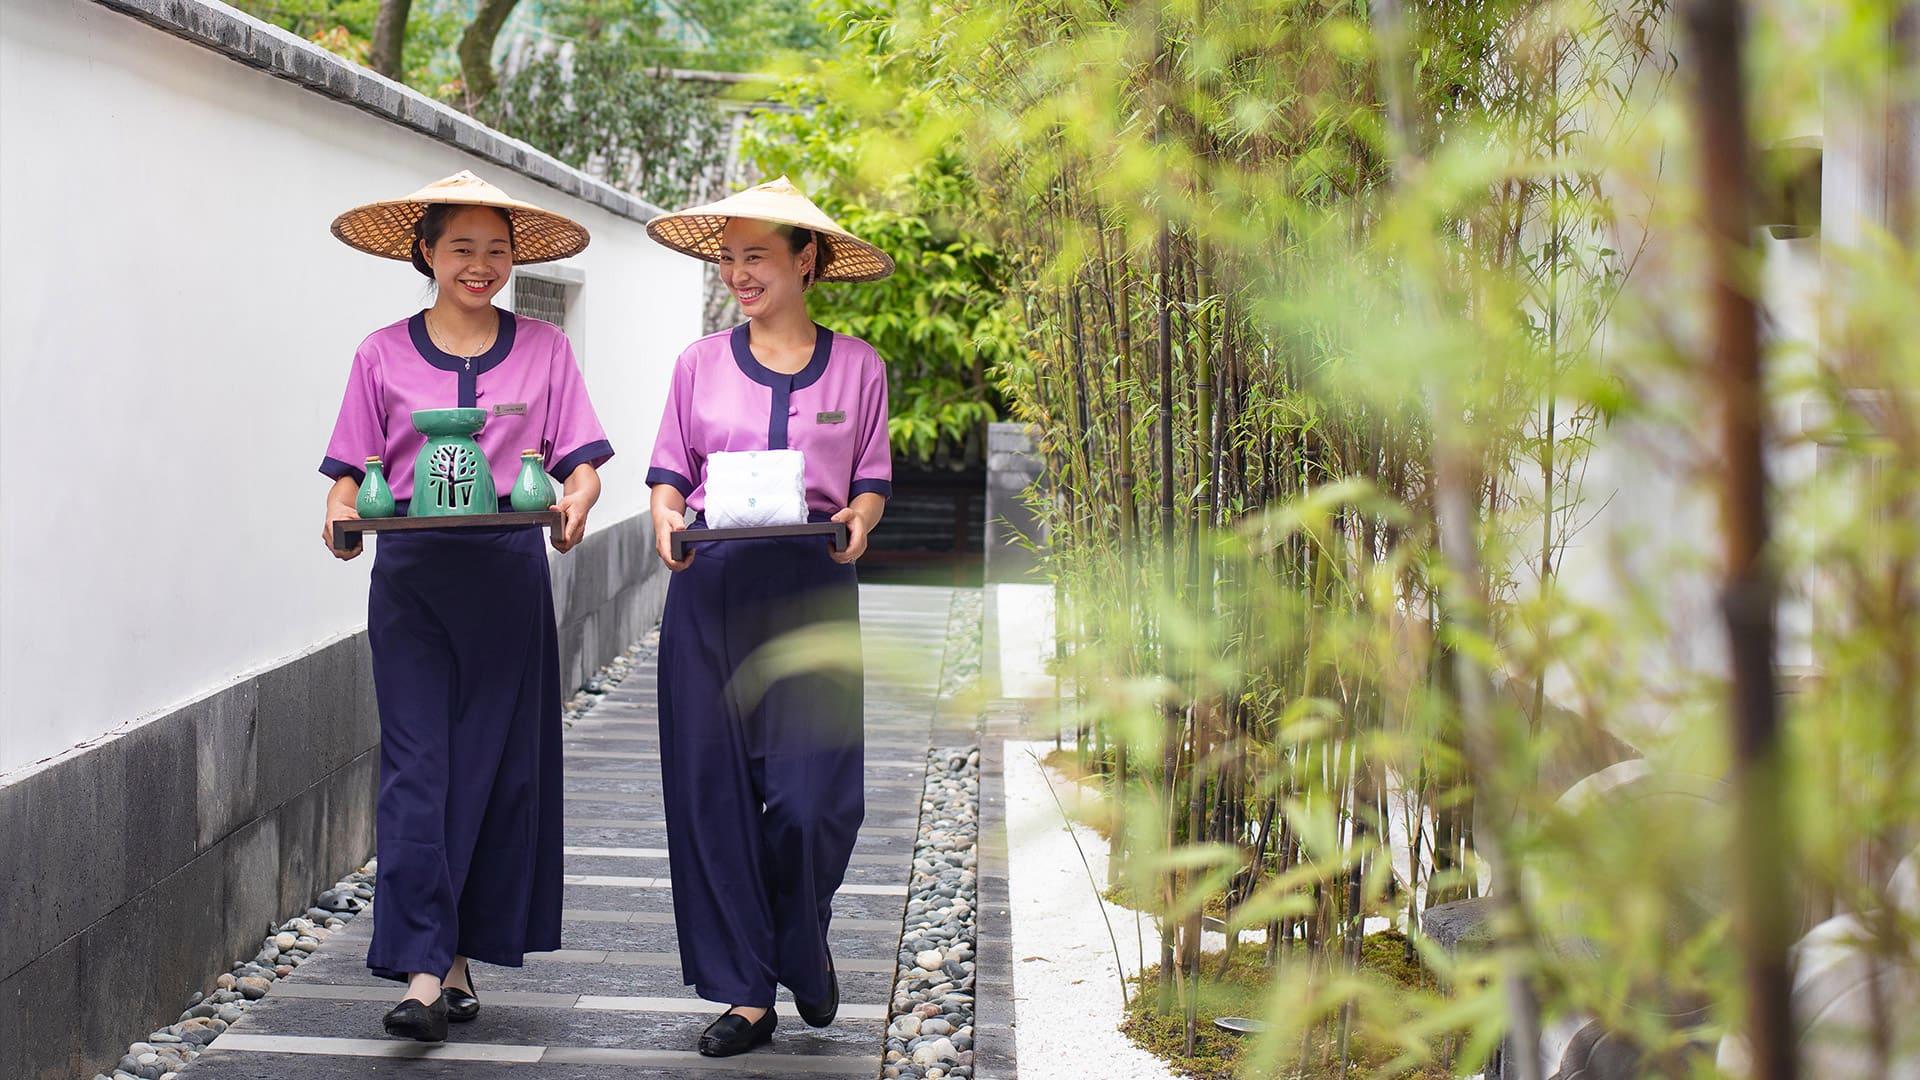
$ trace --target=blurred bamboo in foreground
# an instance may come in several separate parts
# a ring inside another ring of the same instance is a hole
[[[1807,249],[1754,243],[1750,215],[1790,179],[1778,146],[1805,111],[1873,101],[1912,148],[1912,15],[1902,6],[1774,7],[1746,39],[1727,29],[1735,4],[1282,2],[1136,5],[1019,2],[849,8],[849,40],[885,43],[828,71],[833,94],[872,106],[865,158],[876,173],[916,154],[963,150],[982,216],[1020,269],[1023,352],[995,369],[1004,397],[1040,434],[1050,482],[1032,496],[1047,526],[1046,574],[1058,589],[1066,769],[1102,792],[1113,896],[1160,915],[1160,965],[1133,1021],[1191,1058],[1220,1043],[1203,1021],[1223,987],[1257,984],[1269,1030],[1238,1058],[1243,1075],[1363,1075],[1542,1074],[1540,1030],[1588,1024],[1629,1044],[1644,1073],[1784,1076],[1859,1049],[1883,1077],[1920,1055],[1905,1007],[1920,905],[1898,885],[1920,818],[1914,751],[1920,323],[1906,154],[1892,153],[1888,219],[1821,242],[1817,345],[1762,334],[1765,269]],[[1873,1007],[1851,1046],[1796,1044],[1788,1010],[1793,968],[1829,954],[1786,946],[1852,917],[1860,928],[1831,955],[1865,958]],[[1445,918],[1494,905],[1485,948],[1425,932],[1440,907]],[[888,94],[905,84],[944,103],[909,128],[886,124]]]

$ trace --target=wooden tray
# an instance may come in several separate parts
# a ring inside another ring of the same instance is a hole
[[[671,535],[671,551],[673,560],[677,562],[685,558],[687,547],[692,544],[739,539],[761,539],[806,536],[826,536],[833,551],[844,550],[848,541],[846,524],[842,522],[817,522],[801,524],[744,528],[675,530]]]
[[[534,525],[548,527],[552,539],[560,539],[565,519],[559,510],[532,512],[516,512],[428,517],[397,517],[342,520],[333,523],[333,545],[336,550],[350,550],[356,538],[367,532],[393,532],[438,529],[493,528]]]

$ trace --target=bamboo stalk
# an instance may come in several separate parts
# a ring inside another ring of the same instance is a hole
[[[1520,877],[1516,863],[1508,857],[1502,835],[1506,819],[1500,751],[1487,676],[1464,652],[1455,652],[1459,711],[1476,789],[1488,805],[1492,829],[1482,842],[1494,872],[1494,938],[1503,960],[1502,975],[1508,1002],[1508,1037],[1515,1080],[1541,1080],[1540,1021],[1537,1000],[1523,964],[1531,940],[1520,896]],[[1477,515],[1471,480],[1471,451],[1458,432],[1459,416],[1450,387],[1436,378],[1428,388],[1434,415],[1434,506],[1443,557],[1455,580],[1455,595],[1461,599],[1453,618],[1471,634],[1483,634],[1483,572],[1478,562]],[[1400,0],[1372,0],[1387,91],[1389,129],[1395,142],[1393,182],[1397,187],[1418,160],[1405,78],[1406,32]],[[1428,307],[1414,296],[1406,306],[1411,317],[1426,317]]]
[[[1685,9],[1684,26],[1693,57],[1695,121],[1700,140],[1701,192],[1709,243],[1711,372],[1718,401],[1720,506],[1724,561],[1721,603],[1728,634],[1732,677],[1729,717],[1736,810],[1734,854],[1735,914],[1746,974],[1746,1035],[1757,1080],[1788,1080],[1797,1075],[1788,950],[1791,842],[1783,806],[1787,763],[1781,751],[1774,670],[1776,586],[1768,558],[1769,526],[1765,453],[1766,407],[1752,266],[1750,154],[1743,69],[1744,17],[1736,0],[1694,0]]]
[[[1159,366],[1160,505],[1159,509],[1163,588],[1170,599],[1175,593],[1175,548],[1173,540],[1173,365],[1171,341],[1172,297],[1169,286],[1170,228],[1163,220],[1157,243],[1157,272],[1158,312],[1157,343]],[[1163,761],[1163,785],[1166,841],[1170,851],[1175,841],[1176,772],[1180,743],[1179,709],[1170,701],[1165,706]],[[1175,952],[1172,920],[1162,920],[1162,1008],[1168,1004]],[[1177,875],[1170,870],[1165,877],[1165,910],[1171,910],[1178,885]],[[1169,656],[1163,634],[1161,645],[1163,671]]]

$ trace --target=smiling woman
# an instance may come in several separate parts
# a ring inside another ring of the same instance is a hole
[[[389,534],[379,542],[368,608],[368,631],[381,724],[382,779],[376,818],[380,896],[367,962],[375,974],[409,983],[406,997],[384,1019],[388,1033],[432,1042],[445,1039],[448,1021],[472,1020],[480,1008],[467,972],[467,958],[518,967],[525,952],[558,948],[561,894],[559,659],[548,567],[537,526]],[[523,453],[543,459],[566,489],[556,503],[565,525],[554,546],[564,553],[579,543],[600,487],[597,470],[613,453],[590,404],[569,342],[557,326],[493,307],[516,262],[565,258],[586,247],[586,231],[571,221],[510,198],[467,172],[402,199],[360,207],[335,220],[334,235],[366,252],[409,262],[438,286],[433,307],[370,334],[355,356],[340,414],[320,472],[335,480],[328,497],[326,535],[335,520],[354,517],[361,461],[388,460],[394,497],[404,504],[416,494],[412,462],[424,439],[413,420],[432,410],[463,410],[485,424],[476,437],[498,491],[511,491]],[[460,480],[449,461],[442,484]],[[351,560],[360,548],[332,553]]]
[[[816,280],[869,280],[892,272],[892,258],[841,229],[783,177],[716,203],[654,218],[648,233],[673,249],[716,263],[749,321],[691,343],[675,366],[648,476],[660,557],[673,572],[662,622],[659,693],[665,814],[683,978],[701,997],[730,1007],[702,1033],[696,1047],[706,1056],[738,1055],[772,1040],[776,984],[791,990],[799,1016],[811,1026],[826,1027],[838,1013],[839,987],[827,940],[834,893],[841,885],[862,816],[863,698],[856,563],[892,492],[885,364],[870,344],[813,322],[806,295]],[[671,533],[706,526],[711,462],[721,453],[799,450],[807,516],[847,525],[845,549],[831,552],[821,537],[735,538],[674,559]],[[771,641],[833,628],[842,663],[775,679],[749,705],[734,691]]]
[[[412,253],[413,265],[437,285],[439,300],[423,317],[434,344],[446,353],[469,360],[485,352],[497,336],[500,321],[491,302],[507,281],[513,264],[512,224],[507,212],[499,207],[440,205],[429,207],[414,228],[417,240]]]
[[[810,288],[831,259],[831,248],[816,241],[815,231],[804,227],[735,217],[723,228],[718,262],[723,280],[745,314],[751,317],[793,305],[792,297]]]

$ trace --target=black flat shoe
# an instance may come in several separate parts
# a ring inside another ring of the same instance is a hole
[[[448,1008],[444,994],[430,1005],[409,997],[384,1016],[384,1028],[389,1035],[424,1042],[444,1042],[447,1034]]]
[[[476,996],[471,991],[472,980],[470,968],[466,976],[470,985],[468,989],[447,986],[443,986],[442,999],[447,1008],[447,1021],[454,1023],[470,1022],[479,1016],[480,1006]]]
[[[828,956],[827,975],[829,990],[829,998],[823,1003],[811,1003],[803,1002],[796,997],[795,1006],[800,1017],[811,1027],[822,1028],[830,1025],[836,1016],[840,998],[839,988],[830,950]]]
[[[701,1036],[698,1043],[699,1054],[710,1057],[725,1057],[744,1053],[770,1041],[776,1025],[775,1013],[770,1007],[760,1020],[751,1022],[744,1017],[730,1011],[712,1023]]]

